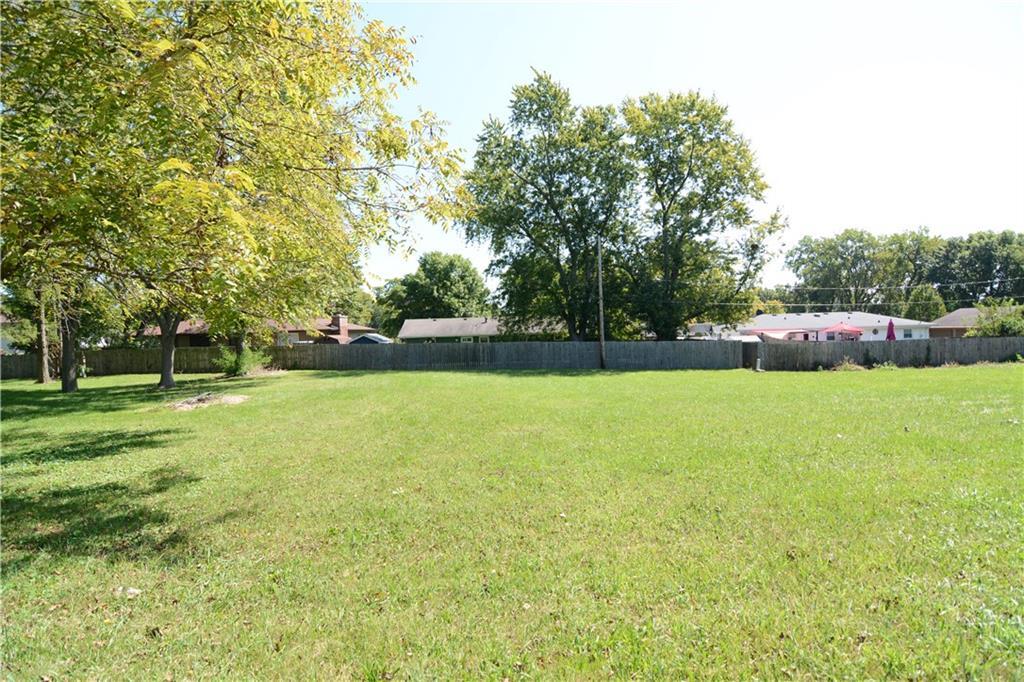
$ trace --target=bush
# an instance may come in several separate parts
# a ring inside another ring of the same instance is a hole
[[[886,361],[879,364],[874,365],[871,369],[892,370],[896,370],[900,367],[895,363],[891,361]]]
[[[1013,301],[1003,301],[995,300],[989,303],[977,305],[981,311],[976,327],[968,331],[967,336],[988,337],[999,337],[1024,336],[1024,306],[1016,306]]]
[[[267,367],[271,363],[272,359],[267,353],[247,348],[238,353],[228,347],[221,347],[219,358],[213,359],[213,365],[227,376],[245,376]]]
[[[844,356],[842,360],[831,369],[834,371],[864,371],[866,368],[858,364],[848,357]]]

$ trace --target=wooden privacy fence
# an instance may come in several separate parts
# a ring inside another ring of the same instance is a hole
[[[285,369],[348,370],[583,370],[600,368],[599,345],[595,342],[509,342],[505,343],[440,344],[337,345],[315,344],[264,349],[271,357],[275,366]],[[684,341],[671,343],[641,342],[611,342],[607,344],[607,364],[610,369],[726,369],[740,367],[742,343],[734,341]],[[160,349],[107,349],[83,352],[87,375],[104,375],[134,373],[160,373]],[[175,355],[175,372],[180,373],[217,372],[213,362],[219,355],[219,349],[214,347],[177,348]],[[29,378],[35,375],[35,355],[2,356],[0,371],[6,378]]]
[[[830,368],[842,362],[846,358],[860,365],[868,366],[889,362],[901,367],[924,366],[940,366],[948,363],[969,364],[980,362],[1001,362],[1014,359],[1019,355],[1024,356],[1024,337],[939,338],[901,341],[771,342],[758,344],[758,356],[762,369],[770,371],[802,371]]]
[[[900,366],[940,365],[952,362],[967,364],[983,361],[1006,361],[1024,354],[1024,337],[858,342],[777,342],[750,344],[733,341],[609,342],[606,349],[608,369],[620,370],[697,369],[732,369],[754,365],[755,355],[764,370],[810,370],[833,367],[846,357],[864,366],[888,361]],[[343,370],[573,370],[599,369],[600,365],[599,345],[594,342],[510,342],[506,343],[442,344],[335,345],[316,344],[266,349],[276,366],[286,369]],[[160,349],[109,349],[83,352],[88,376],[135,373],[158,374],[160,366]],[[212,361],[220,354],[217,347],[177,348],[174,367],[177,373],[217,372]],[[35,373],[35,355],[0,355],[0,375],[7,378],[32,378]]]
[[[507,370],[526,369],[555,370],[594,369],[600,367],[597,343],[529,342],[510,342],[506,343],[438,344],[337,345],[314,344],[289,348],[277,347],[267,349],[277,366],[287,369],[392,370]]]
[[[22,355],[4,355],[0,356],[0,377],[5,378],[32,378],[36,376],[37,356],[34,354],[24,354]]]
[[[288,369],[419,370],[583,370],[600,368],[600,346],[594,342],[503,342],[499,343],[449,344],[410,344],[329,346],[316,344],[302,347],[268,349],[277,366]],[[741,343],[733,341],[714,342],[684,341],[672,343],[638,342],[609,342],[606,350],[608,369],[725,369],[740,367]]]

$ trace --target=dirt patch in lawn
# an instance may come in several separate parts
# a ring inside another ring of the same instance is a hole
[[[169,407],[177,411],[187,411],[199,408],[204,408],[211,405],[222,404],[232,405],[239,404],[248,400],[249,396],[245,395],[216,395],[211,392],[206,392],[186,399],[169,404]]]
[[[241,376],[248,377],[246,378],[273,376],[286,374],[287,370],[274,367],[265,367],[263,368],[255,368]]]

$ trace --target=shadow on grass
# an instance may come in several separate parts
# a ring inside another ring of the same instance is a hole
[[[249,378],[205,378],[197,379],[179,378],[177,387],[169,390],[158,389],[154,383],[143,383],[115,386],[88,386],[88,379],[81,381],[84,385],[78,392],[70,394],[60,394],[59,385],[43,388],[30,384],[4,384],[3,389],[3,418],[5,422],[14,423],[44,417],[117,411],[164,403],[182,399],[200,392],[210,391],[216,394],[247,389],[262,385],[271,377],[253,377]]]
[[[330,378],[357,377],[366,375],[439,373],[457,375],[503,376],[513,378],[543,378],[555,376],[564,377],[603,377],[632,374],[638,371],[660,371],[658,370],[600,369],[484,369],[476,368],[466,369],[426,368],[419,369],[356,370],[352,369],[324,370],[291,370],[316,378]],[[683,370],[664,370],[668,371],[685,371]]]
[[[91,460],[123,453],[136,449],[160,447],[169,444],[174,436],[184,433],[181,429],[160,429],[147,431],[115,430],[89,432],[75,435],[56,442],[45,432],[31,431],[22,431],[7,435],[4,444],[5,451],[0,464],[4,467],[21,464],[41,465],[56,462],[66,462]],[[44,443],[27,449],[19,449],[23,444]]]
[[[35,493],[6,493],[3,500],[4,572],[7,576],[16,573],[41,554],[65,557],[86,556],[114,559],[135,559],[156,555],[171,562],[177,554],[186,553],[190,544],[189,532],[177,524],[171,514],[158,506],[152,497],[195,483],[201,479],[177,467],[161,467],[130,481],[52,488]],[[191,519],[190,525],[198,528],[225,521],[239,513],[233,512],[210,519]]]

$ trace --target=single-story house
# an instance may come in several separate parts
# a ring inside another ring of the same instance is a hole
[[[690,323],[685,330],[680,332],[677,336],[677,340],[736,340],[746,342],[758,342],[762,340],[759,336],[751,334],[740,334],[735,324]]]
[[[485,343],[490,341],[501,333],[499,321],[496,317],[463,317],[461,318],[426,318],[405,320],[398,334],[398,340],[407,343]]]
[[[858,311],[844,312],[762,314],[745,323],[738,326],[738,333],[745,335],[758,335],[762,340],[813,341],[860,340],[886,340],[889,321],[893,322],[897,340],[928,339],[931,323],[927,322]]]
[[[969,330],[977,325],[980,311],[977,307],[966,307],[957,309],[933,321],[930,330],[931,337],[963,337]]]
[[[316,318],[311,328],[317,330],[318,335],[311,333],[310,328],[299,325],[276,325],[281,332],[278,337],[277,345],[293,345],[314,343],[337,344],[346,344],[366,334],[377,332],[376,328],[349,322],[346,315],[336,314],[329,318]]]
[[[282,346],[317,343],[328,344],[345,344],[377,330],[372,327],[350,323],[346,315],[336,314],[328,318],[317,318],[311,326],[278,323],[272,321],[267,323],[276,331],[276,345]],[[201,318],[179,322],[175,340],[176,347],[211,346],[211,340],[208,324]],[[160,336],[160,327],[149,327],[143,333],[147,336]],[[320,334],[315,334],[310,330],[314,330]]]
[[[211,339],[208,324],[201,319],[179,321],[175,337],[175,347],[207,347],[211,345]],[[154,336],[158,337],[162,334],[159,326],[146,327],[143,332],[143,336]]]

